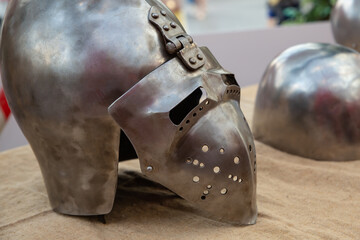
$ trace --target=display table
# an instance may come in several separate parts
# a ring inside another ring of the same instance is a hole
[[[256,141],[258,176],[257,198],[259,215],[256,226],[238,227],[205,218],[199,215],[183,200],[164,188],[143,178],[139,173],[139,162],[134,160],[119,164],[119,184],[113,211],[104,217],[74,217],[57,214],[51,210],[38,164],[29,146],[14,149],[0,154],[0,239],[47,239],[51,240],[60,239],[156,239],[268,239],[360,239],[360,161],[340,162],[320,162],[295,156],[279,151]],[[251,126],[254,103],[257,86],[242,89],[241,106]]]

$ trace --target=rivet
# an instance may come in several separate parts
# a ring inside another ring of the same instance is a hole
[[[153,168],[152,166],[148,166],[147,169],[148,172],[150,172],[154,169]]]
[[[168,25],[164,25],[163,28],[165,31],[169,31],[170,29]]]
[[[151,17],[152,16],[155,20],[156,19],[160,16],[156,13],[152,13]]]
[[[208,195],[209,193],[208,189],[207,191],[206,189],[203,193],[204,195]]]
[[[199,60],[203,60],[203,56],[200,54],[198,54],[197,57]]]
[[[170,42],[169,41],[166,45],[166,50],[170,53],[168,54],[172,54],[176,52],[177,51],[176,46],[174,43]]]
[[[164,16],[166,16],[166,12],[163,10],[162,9],[160,13]]]
[[[171,22],[170,25],[172,28],[176,28],[177,27],[175,23],[173,22]]]
[[[191,45],[193,42],[193,38],[192,37],[188,35],[188,36],[185,37],[188,39],[188,40]]]
[[[197,62],[194,58],[190,58],[189,61],[191,64],[196,64]]]

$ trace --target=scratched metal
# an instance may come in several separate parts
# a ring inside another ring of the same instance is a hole
[[[342,46],[336,45],[313,43],[309,43],[291,47],[282,53],[270,63],[264,74],[257,94],[253,125],[254,135],[256,139],[287,152],[314,159],[340,161],[360,159],[360,56],[356,51]]]
[[[257,216],[256,197],[256,170],[255,151],[253,137],[243,114],[240,109],[240,88],[232,81],[233,75],[223,70],[206,48],[201,48],[206,58],[206,63],[204,67],[190,73],[178,58],[172,59],[148,75],[109,107],[109,111],[132,142],[138,154],[142,171],[149,178],[163,185],[194,204],[198,208],[208,213],[212,218],[236,224],[254,224]],[[169,111],[198,88],[202,89],[203,96],[192,110],[188,112],[181,122],[174,124],[169,117]]]
[[[99,0],[50,1],[46,0],[12,0],[6,14],[1,40],[1,70],[5,92],[14,115],[36,156],[42,171],[51,205],[56,212],[73,215],[99,215],[109,213],[112,208],[116,190],[119,153],[120,128],[108,112],[108,107],[121,96],[128,96],[151,77],[156,80],[125,107],[134,112],[115,117],[117,121],[124,121],[134,114],[141,114],[143,107],[158,102],[160,108],[167,111],[172,103],[180,101],[189,92],[182,88],[175,88],[169,84],[183,82],[185,86],[195,86],[200,80],[185,81],[200,73],[204,75],[202,83],[207,90],[211,107],[205,111],[203,117],[198,116],[198,123],[185,130],[186,134],[159,144],[163,140],[162,118],[143,126],[139,122],[127,123],[138,126],[157,129],[159,134],[137,131],[137,135],[129,134],[141,161],[141,168],[144,173],[196,205],[198,209],[209,214],[213,218],[238,224],[253,224],[257,216],[255,196],[256,192],[255,151],[252,136],[239,107],[240,90],[231,74],[225,74],[212,56],[204,50],[209,57],[204,70],[189,71],[176,55],[167,54],[163,36],[148,19],[151,6],[155,6],[165,11],[177,27],[182,28],[181,24],[163,4],[154,0]],[[158,159],[150,164],[149,159],[143,160],[143,155],[154,156],[169,149],[182,160],[175,165],[168,159]],[[158,93],[166,93],[168,97],[166,101],[154,92],[154,87],[159,89]],[[205,143],[208,147],[208,153],[201,158],[199,154],[205,154],[202,148]],[[141,102],[141,94],[148,97],[153,94],[149,101]],[[145,142],[149,144],[144,151],[141,147]],[[168,82],[164,78],[163,71],[167,71]],[[173,141],[172,149],[164,148]],[[164,85],[156,85],[160,78]],[[133,139],[144,139],[139,142]]]

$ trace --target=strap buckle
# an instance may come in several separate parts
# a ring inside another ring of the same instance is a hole
[[[193,41],[192,37],[185,32],[184,29],[175,22],[167,15],[166,11],[159,8],[155,6],[152,6],[149,12],[149,21],[159,30],[163,37],[165,42],[166,50],[169,54],[177,53],[178,56],[182,61],[186,67],[192,70],[196,70],[202,67],[205,63],[205,57],[201,50]]]

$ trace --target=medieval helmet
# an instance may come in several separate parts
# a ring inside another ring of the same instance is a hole
[[[178,20],[161,2],[154,0],[117,1],[113,0],[89,1],[76,1],[19,0],[10,2],[5,19],[1,42],[1,56],[3,80],[7,98],[16,119],[34,151],[42,171],[51,205],[56,212],[73,215],[99,215],[111,212],[116,190],[118,161],[139,157],[142,172],[149,178],[165,186],[215,219],[238,224],[253,224],[257,217],[255,153],[253,138],[239,105],[240,89],[233,75],[223,69],[207,49],[197,47]]]
[[[339,45],[315,43],[308,43],[291,47],[283,52],[272,61],[267,68],[260,84],[256,99],[253,126],[254,136],[258,140],[284,151],[313,159],[339,161],[360,159],[360,151],[360,56],[356,51]]]
[[[333,35],[337,43],[341,44],[354,49],[358,51],[360,50],[360,14],[359,16],[360,8],[360,0],[337,0],[336,4],[332,12],[331,21]]]

